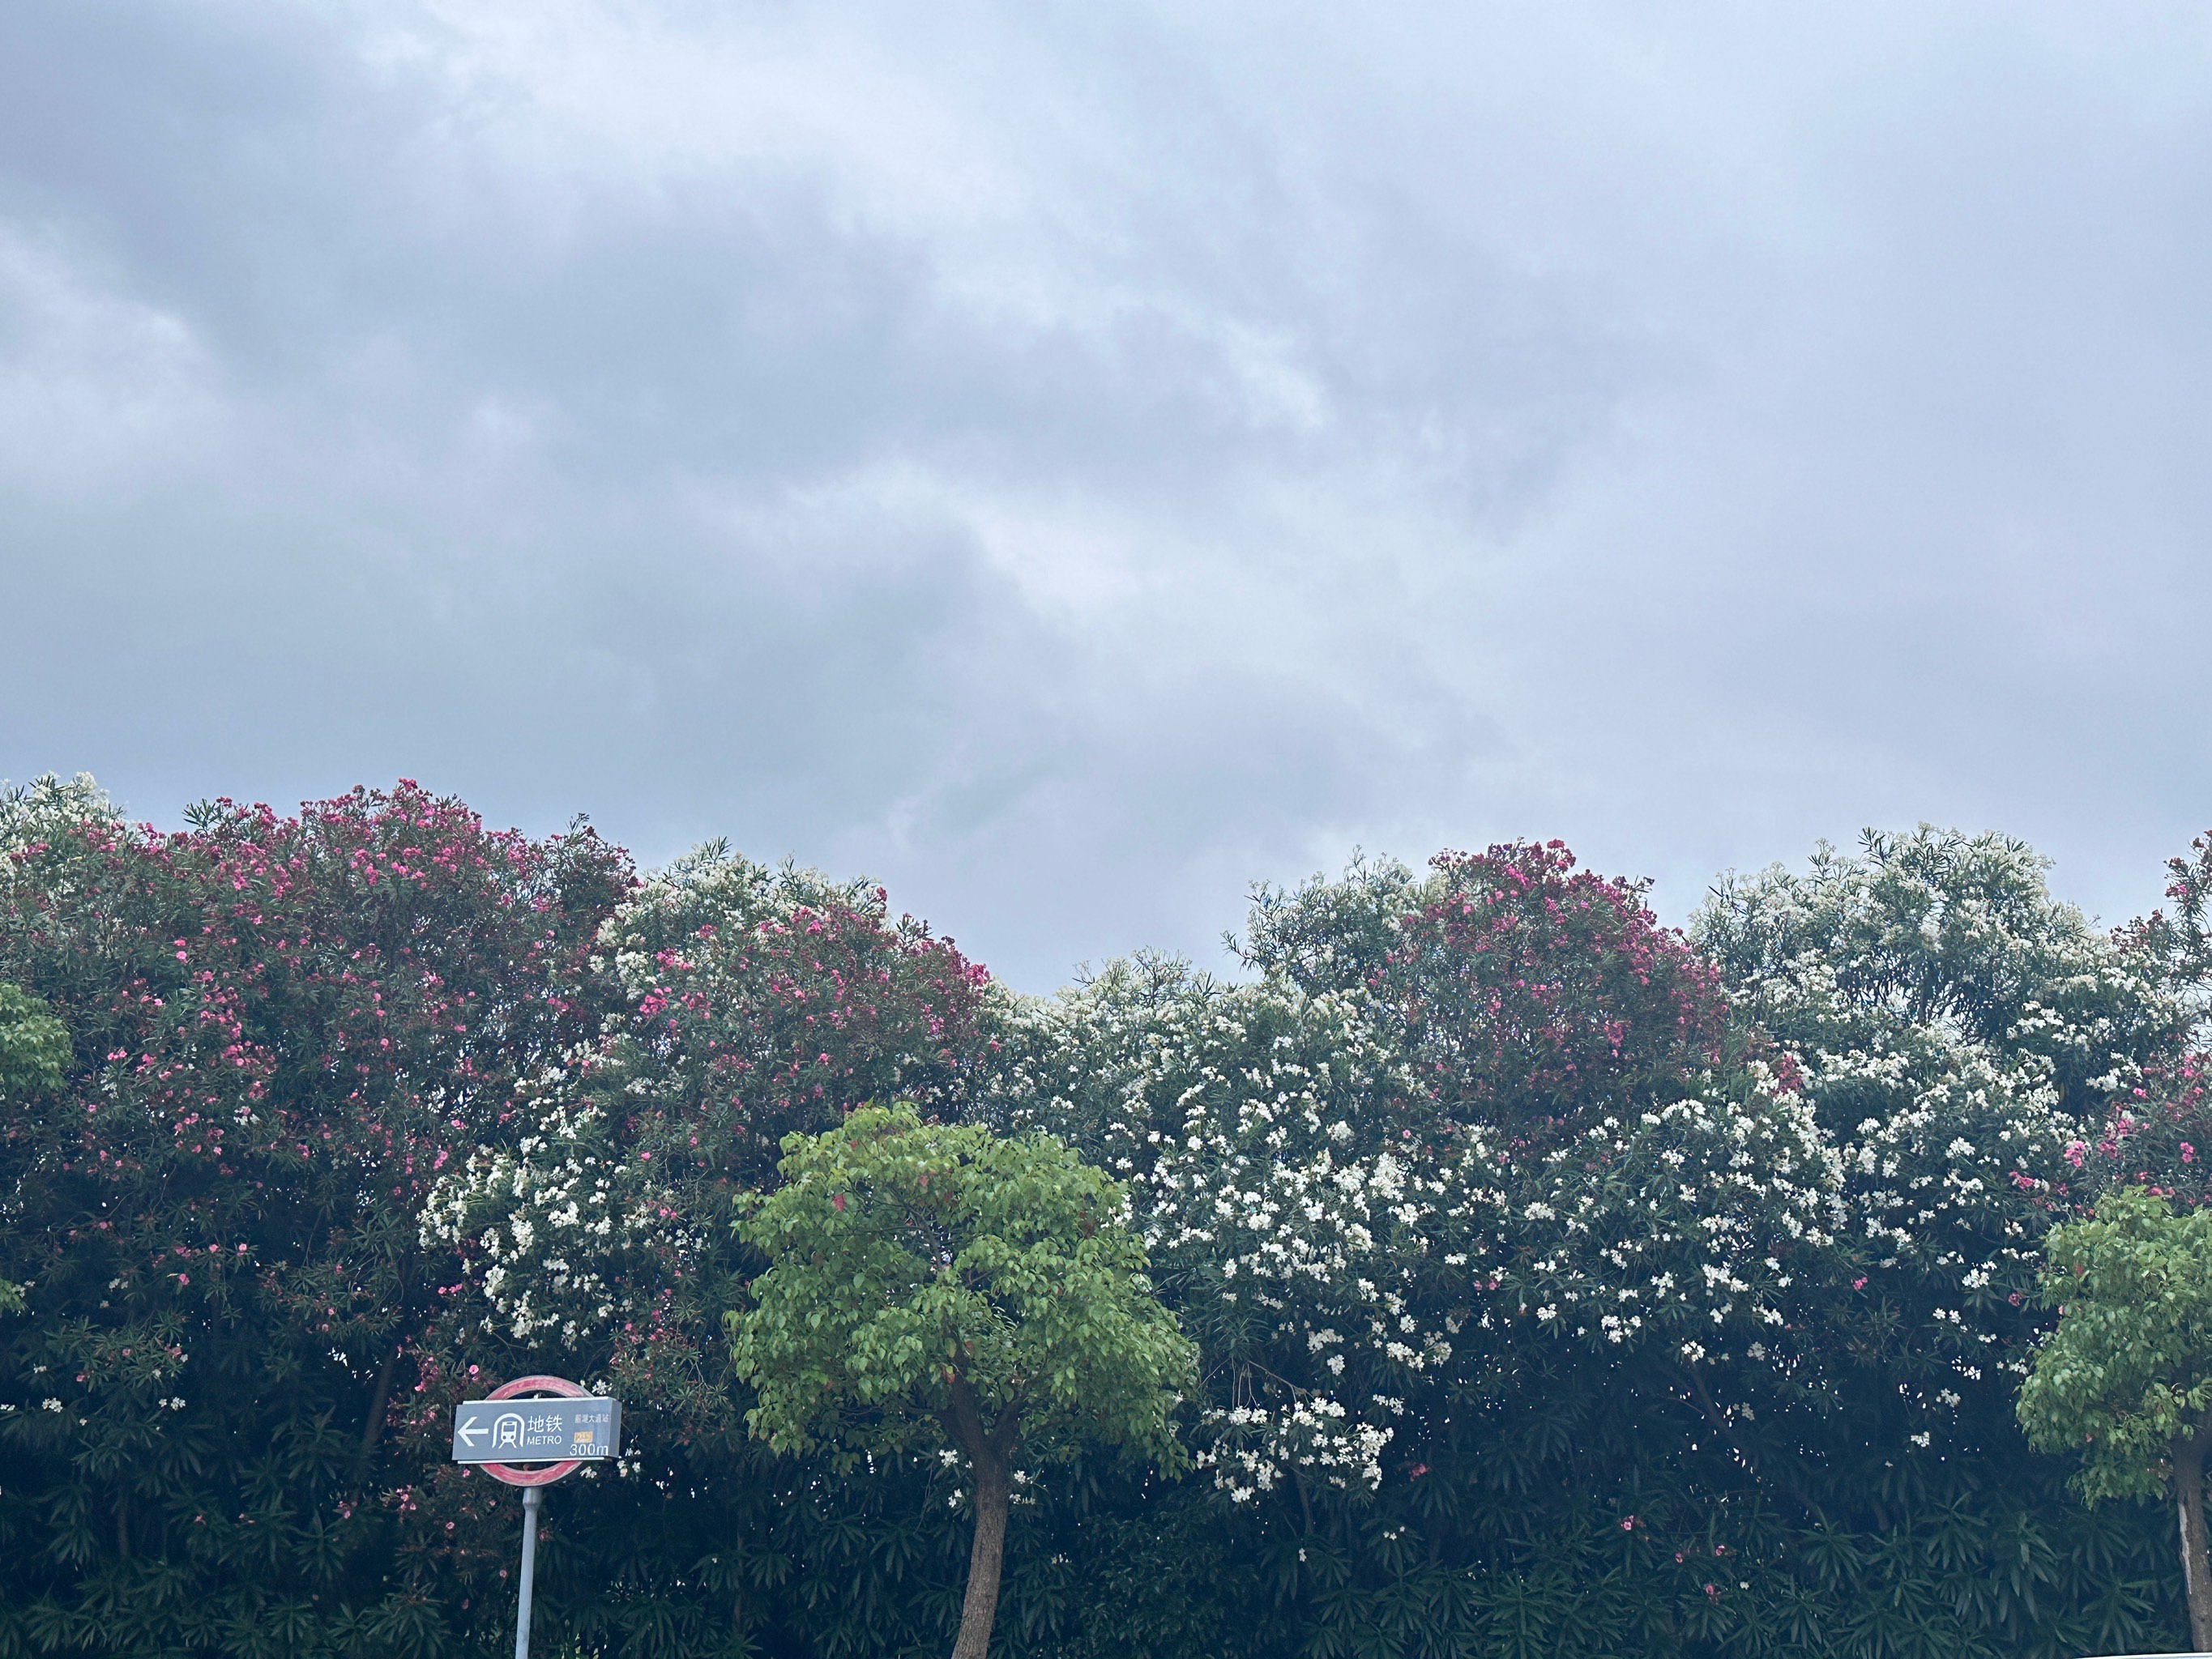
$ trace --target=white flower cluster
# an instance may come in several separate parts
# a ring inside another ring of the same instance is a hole
[[[1121,964],[1081,991],[1021,1011],[1018,1077],[1001,1106],[1012,1125],[1076,1129],[1129,1186],[1134,1221],[1186,1323],[1216,1360],[1199,1458],[1233,1499],[1244,1501],[1291,1477],[1371,1490],[1410,1399],[1464,1347],[1461,1367],[1495,1362],[1519,1331],[1610,1350],[1663,1336],[1694,1359],[1753,1344],[1779,1324],[1795,1249],[1825,1248],[1839,1218],[1838,1162],[1799,1100],[1769,1085],[1747,1102],[1685,1100],[1625,1122],[1611,1118],[1561,1145],[1530,1151],[1481,1126],[1439,1126],[1413,1109],[1422,1096],[1364,992],[1305,992],[1279,975],[1236,988],[1146,979],[1155,964]]]
[[[1862,1049],[1822,1050],[1807,1057],[1809,1082],[1823,1097],[1865,1099],[1875,1107],[1839,1138],[1839,1158],[1847,1176],[1851,1232],[1891,1267],[1902,1261],[1940,1275],[1962,1297],[1996,1284],[2023,1291],[2033,1279],[2039,1258],[2033,1233],[2019,1214],[2022,1194],[2050,1193],[2065,1182],[2064,1148],[2096,1132],[2106,1106],[2081,1116],[2066,1110],[2039,1057],[1992,1054],[1984,1045],[1960,1043],[1954,1053],[1903,1057]]]
[[[1212,1444],[1200,1448],[1194,1459],[1199,1467],[1213,1470],[1218,1486],[1236,1503],[1246,1503],[1274,1488],[1279,1477],[1293,1465],[1314,1470],[1320,1478],[1340,1488],[1360,1483],[1370,1490],[1381,1481],[1381,1458],[1392,1437],[1392,1429],[1350,1418],[1343,1404],[1324,1393],[1296,1393],[1277,1410],[1257,1404],[1210,1410],[1207,1419],[1222,1431]],[[1379,1398],[1379,1403],[1402,1411],[1402,1402]]]
[[[696,1252],[703,1242],[684,1221],[667,1194],[611,1146],[604,1113],[568,1092],[568,1073],[555,1067],[524,1103],[538,1111],[538,1125],[511,1150],[480,1149],[439,1180],[420,1218],[424,1246],[456,1251],[487,1307],[480,1328],[526,1342],[552,1336],[574,1351],[649,1301],[656,1281]]]
[[[1822,848],[1803,877],[1773,869],[1747,882],[1724,882],[1696,931],[1722,957],[1744,1008],[1795,1053],[1844,1174],[1845,1231],[1880,1273],[1905,1268],[1933,1300],[1923,1337],[1960,1376],[1979,1382],[1985,1366],[2018,1372],[2026,1357],[1981,1311],[2024,1304],[2036,1276],[2042,1228],[2080,1198],[2081,1153],[2142,1082],[2141,1059],[2185,1022],[2182,1006],[2147,963],[2046,893],[2043,860],[2019,842],[1923,829],[1912,836],[1870,836],[1863,855],[1845,858]]]
[[[644,883],[601,925],[591,966],[617,979],[629,1012],[609,1017],[597,1042],[572,1052],[525,1087],[518,1103],[534,1121],[513,1146],[480,1146],[438,1180],[420,1220],[423,1243],[455,1250],[487,1308],[479,1326],[524,1342],[552,1337],[571,1351],[589,1347],[614,1324],[634,1321],[676,1276],[690,1270],[708,1243],[647,1148],[618,1128],[613,1119],[700,1109],[718,1055],[729,1066],[721,1088],[757,1078],[758,1059],[741,1020],[702,1039],[702,1052],[690,1054],[667,1036],[661,1015],[679,1002],[690,1012],[729,1017],[752,945],[760,931],[789,929],[807,906],[874,902],[864,884],[834,884],[806,871],[762,867],[711,842]],[[751,1136],[757,1156],[773,1157],[773,1140],[765,1132]]]
[[[1017,1063],[1003,1108],[1012,1127],[1070,1131],[1087,1115],[1096,1127],[1071,1134],[1130,1186],[1132,1220],[1147,1245],[1157,1279],[1176,1293],[1184,1322],[1220,1362],[1210,1401],[1201,1408],[1200,1463],[1240,1502],[1297,1468],[1336,1486],[1376,1486],[1403,1399],[1387,1388],[1354,1389],[1376,1376],[1410,1376],[1449,1356],[1449,1338],[1415,1317],[1405,1296],[1424,1221],[1444,1191],[1408,1154],[1376,1145],[1370,1101],[1409,1085],[1370,1029],[1363,1000],[1349,994],[1308,997],[1278,980],[1220,988],[1168,967],[1119,963],[1086,989],[1015,1010]]]
[[[1827,1248],[1842,1218],[1839,1158],[1823,1141],[1805,1103],[1756,1067],[1749,1098],[1685,1099],[1626,1121],[1610,1116],[1529,1163],[1493,1147],[1486,1133],[1471,1133],[1454,1173],[1460,1201],[1444,1217],[1453,1226],[1451,1255],[1512,1297],[1511,1316],[1528,1317],[1598,1347],[1619,1347],[1663,1333],[1686,1358],[1725,1358],[1788,1323],[1787,1293],[1810,1255]]]

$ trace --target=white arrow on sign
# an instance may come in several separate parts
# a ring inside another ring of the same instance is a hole
[[[476,1422],[466,1422],[459,1426],[457,1433],[465,1443],[472,1447],[476,1439],[482,1437],[485,1431]]]

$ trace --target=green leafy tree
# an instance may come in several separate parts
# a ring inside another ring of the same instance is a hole
[[[2212,1650],[2212,1572],[2203,1506],[2204,1458],[2212,1443],[2212,1212],[2198,1209],[2178,1215],[2161,1195],[2140,1188],[2113,1192],[2088,1218],[2054,1230],[2048,1238],[2044,1298],[2061,1314],[2058,1328],[2039,1352],[2020,1397],[2018,1414],[2033,1444],[2047,1451],[2075,1451],[2083,1460],[2074,1483],[2090,1503],[2113,1497],[2166,1497],[2176,1504],[2185,1593],[2196,1647]]]
[[[999,1138],[981,1127],[925,1124],[911,1106],[862,1108],[837,1129],[786,1138],[782,1188],[750,1208],[738,1230],[772,1264],[752,1285],[752,1307],[732,1317],[736,1370],[758,1393],[749,1419],[753,1432],[781,1452],[826,1445],[844,1464],[931,1443],[965,1455],[970,1468],[975,1531],[955,1659],[983,1659],[990,1642],[1018,1456],[1064,1456],[1090,1441],[1169,1462],[1177,1458],[1170,1415],[1191,1371],[1192,1347],[1152,1294],[1141,1245],[1118,1221],[1125,1203],[1119,1186],[1048,1135]]]
[[[43,1002],[10,984],[0,983],[0,1109],[7,1109],[59,1089],[70,1052],[66,1027],[46,1011]],[[22,1305],[21,1287],[0,1279],[0,1311],[20,1311]]]
[[[0,1103],[12,1104],[35,1093],[41,1094],[59,1089],[71,1050],[65,1026],[47,1012],[43,1002],[10,984],[0,983]]]

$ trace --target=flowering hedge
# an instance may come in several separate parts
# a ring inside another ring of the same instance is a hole
[[[1661,926],[1638,885],[1584,872],[1559,844],[1516,843],[1257,893],[1233,978],[1139,956],[1048,998],[1014,994],[875,889],[707,849],[643,880],[587,830],[532,841],[408,784],[277,814],[216,802],[173,835],[125,825],[91,786],[44,782],[0,804],[0,1653],[463,1653],[492,1650],[511,1607],[512,1498],[444,1458],[451,1401],[523,1370],[557,1370],[623,1395],[629,1452],[556,1492],[546,1528],[540,1626],[577,1652],[679,1656],[941,1652],[957,1616],[968,1528],[957,1462],[887,1452],[852,1472],[761,1452],[723,1329],[760,1268],[730,1224],[775,1177],[778,1144],[873,1102],[1059,1137],[1121,1183],[1155,1282],[1201,1355],[1179,1425],[1196,1468],[1181,1479],[1098,1459],[1026,1472],[1010,1531],[999,1650],[1009,1654],[2044,1653],[2150,1648],[2177,1635],[2179,1573],[2158,1514],[2083,1510],[2019,1436],[2012,1401],[2049,1317],[2033,1298],[2045,1234],[2116,1184],[2203,1201],[2209,850],[2175,861],[2170,910],[2107,935],[2048,894],[2042,862],[2016,842],[1921,830],[1721,884],[1686,934]]]
[[[1879,1608],[1948,1650],[2051,1651],[2147,1642],[2176,1611],[2152,1534],[2087,1518],[2056,1490],[2062,1471],[2024,1462],[2009,1404],[2042,1318],[2029,1304],[2042,1233],[2118,1170],[2109,1150],[2144,1121],[2181,1121],[2148,1097],[2195,1076],[2185,981],[2048,897],[2040,862],[2015,842],[1920,833],[1720,887],[1689,939],[1660,928],[1635,888],[1583,874],[1555,845],[1441,856],[1425,878],[1381,865],[1291,893],[1261,893],[1243,952],[1255,978],[1229,986],[1157,961],[1115,965],[1083,988],[1020,1010],[994,1109],[1067,1134],[1125,1176],[1187,1322],[1212,1363],[1193,1433],[1231,1507],[1292,1504],[1314,1651],[1346,1651],[1412,1607],[1468,1643],[1496,1644],[1498,1595],[1533,1647],[1712,1644],[1733,1651],[1910,1650]],[[1937,1559],[1998,1549],[2008,1528],[2023,1548],[2002,1595],[1956,1597]],[[1565,1555],[1584,1566],[1536,1595],[1534,1564]],[[1369,1498],[1334,1534],[1318,1501]],[[2099,1600],[2086,1560],[2113,1571],[2125,1589]]]
[[[629,881],[623,858],[586,831],[542,842],[487,830],[471,812],[411,786],[315,804],[291,819],[218,801],[174,835],[125,824],[89,787],[45,784],[0,803],[0,972],[67,1028],[73,1056],[58,1085],[25,1101],[11,1089],[0,1134],[0,1274],[25,1286],[26,1312],[6,1325],[0,1532],[7,1542],[0,1651],[309,1650],[327,1639],[400,1653],[427,1645],[446,1621],[437,1583],[395,1553],[410,1461],[392,1457],[389,1417],[435,1321],[441,1267],[419,1244],[415,1213],[455,1152],[510,1133],[517,1084],[590,1028],[572,992],[589,939]]]
[[[627,1494],[602,1503],[588,1547],[634,1560],[634,1571],[566,1613],[580,1626],[651,1639],[670,1601],[717,1585],[709,1644],[782,1614],[769,1608],[812,1601],[830,1618],[798,1620],[810,1645],[836,1647],[838,1628],[863,1652],[888,1616],[880,1601],[830,1589],[853,1576],[844,1556],[799,1521],[819,1472],[764,1458],[745,1437],[746,1393],[732,1371],[723,1320],[758,1264],[733,1231],[740,1199],[773,1182],[782,1138],[828,1127],[867,1102],[902,1097],[955,1116],[972,1073],[989,1055],[988,975],[918,921],[891,914],[882,888],[763,866],[711,846],[641,883],[600,922],[586,967],[601,1014],[595,1031],[520,1083],[516,1137],[483,1142],[452,1164],[419,1214],[422,1244],[453,1264],[442,1337],[450,1358],[419,1394],[413,1418],[421,1445],[435,1445],[450,1405],[479,1376],[541,1369],[589,1378],[623,1396],[632,1444],[648,1449],[612,1471]],[[508,1543],[477,1544],[481,1483],[442,1468],[428,1474],[426,1511],[454,1522],[454,1560],[478,1595],[494,1594]],[[640,1508],[672,1538],[666,1555],[639,1557]],[[960,1554],[949,1529],[929,1543],[957,1599]],[[671,1517],[663,1494],[683,1492],[689,1514]],[[915,1468],[921,1486],[934,1487],[945,1471]]]

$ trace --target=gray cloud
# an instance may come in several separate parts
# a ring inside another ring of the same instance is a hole
[[[2200,639],[2208,587],[2212,25],[2181,5],[2089,20],[2066,8],[1421,9],[700,7],[519,4],[92,8],[33,0],[0,21],[0,775],[88,767],[149,816],[211,792],[283,800],[408,773],[537,828],[581,809],[651,859],[704,835],[878,876],[1019,984],[1148,941],[1206,951],[1252,877],[1291,878],[1363,845],[1410,855],[1515,834],[1563,835],[1601,867],[1653,873],[1678,915],[1715,871],[1921,817],[2025,832],[2061,858],[2061,886],[2112,915],[2153,901],[2157,860],[2209,819]]]

